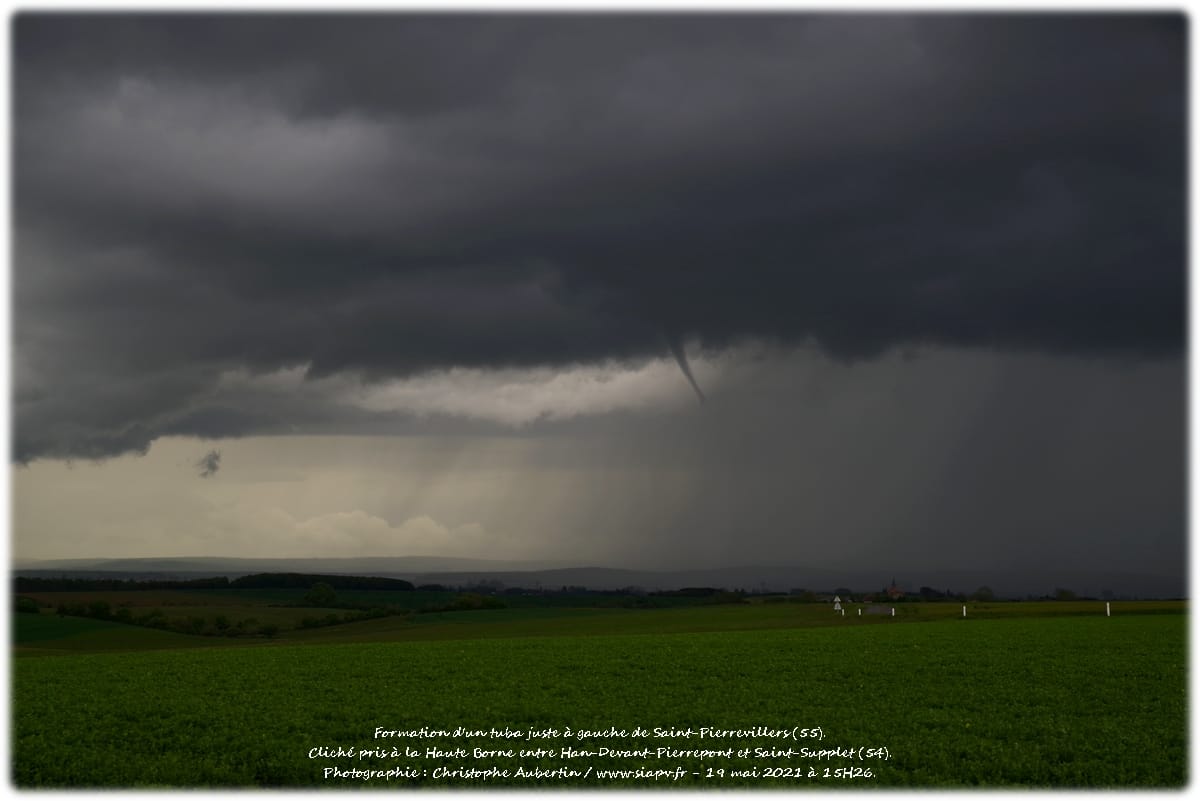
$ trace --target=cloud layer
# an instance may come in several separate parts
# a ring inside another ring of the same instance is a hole
[[[545,369],[547,392],[577,365],[628,364],[632,376],[683,340],[713,352],[741,342],[814,343],[840,360],[871,359],[892,348],[924,344],[1120,359],[1179,358],[1184,342],[1185,20],[1182,15],[453,15],[22,15],[14,26],[15,459],[98,457],[142,450],[163,434],[234,436],[318,425],[350,432],[381,412],[413,411],[434,376]],[[229,391],[229,375],[282,376],[299,369],[310,379],[270,406]],[[334,402],[319,389],[325,378],[362,383],[370,404]],[[526,417],[536,398],[508,416]]]
[[[1119,364],[1054,357],[938,350],[847,365],[810,350],[764,358],[731,357],[707,403],[700,407],[681,377],[673,374],[681,405],[544,421],[501,436],[464,435],[459,421],[437,433],[433,417],[407,436],[274,436],[221,440],[222,471],[206,482],[195,479],[196,442],[191,438],[161,437],[147,455],[74,466],[42,459],[14,473],[14,554],[27,558],[114,556],[361,556],[448,555],[662,569],[759,564],[816,566],[926,583],[931,570],[1076,571],[1107,570],[1183,576],[1187,525],[1183,372],[1169,362]]]

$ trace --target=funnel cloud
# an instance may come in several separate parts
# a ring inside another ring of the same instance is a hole
[[[677,337],[672,337],[668,336],[669,347],[681,371],[691,385],[701,403],[705,403],[705,397],[693,375],[682,343]]]

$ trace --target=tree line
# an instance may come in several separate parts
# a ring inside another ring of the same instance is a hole
[[[370,590],[413,591],[415,586],[410,582],[394,578],[292,573],[258,573],[239,577],[231,580],[224,576],[207,578],[146,580],[101,578],[37,577],[15,576],[13,589],[18,592],[104,591],[129,591],[195,589],[306,589],[319,582],[324,582],[336,590]]]

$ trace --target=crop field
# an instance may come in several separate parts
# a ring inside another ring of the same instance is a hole
[[[14,615],[13,620],[13,636],[17,655],[40,655],[202,647],[213,644],[212,640],[169,632],[124,625],[112,622],[74,618],[60,618],[48,615]]]
[[[13,779],[19,787],[274,787],[433,786],[453,788],[648,787],[655,789],[957,787],[1137,788],[1182,786],[1187,780],[1186,612],[1184,603],[1115,604],[1112,618],[1096,602],[969,606],[967,620],[954,604],[897,605],[897,615],[833,615],[827,607],[783,603],[649,610],[497,609],[378,619],[319,629],[284,631],[276,639],[229,640],[46,615],[16,615],[18,651],[43,655],[13,660]],[[103,649],[104,637],[142,639]]]

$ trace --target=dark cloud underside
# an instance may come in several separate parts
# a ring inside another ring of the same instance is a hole
[[[307,366],[312,375],[403,376],[450,366],[558,365],[669,354],[686,337],[716,348],[745,338],[816,343],[840,359],[870,358],[895,345],[926,343],[1107,358],[1179,358],[1184,343],[1185,18],[1181,15],[362,15],[21,15],[14,23],[16,458],[99,456],[142,448],[163,433],[244,434],[288,425],[289,411],[245,413],[209,397],[223,372]]]

